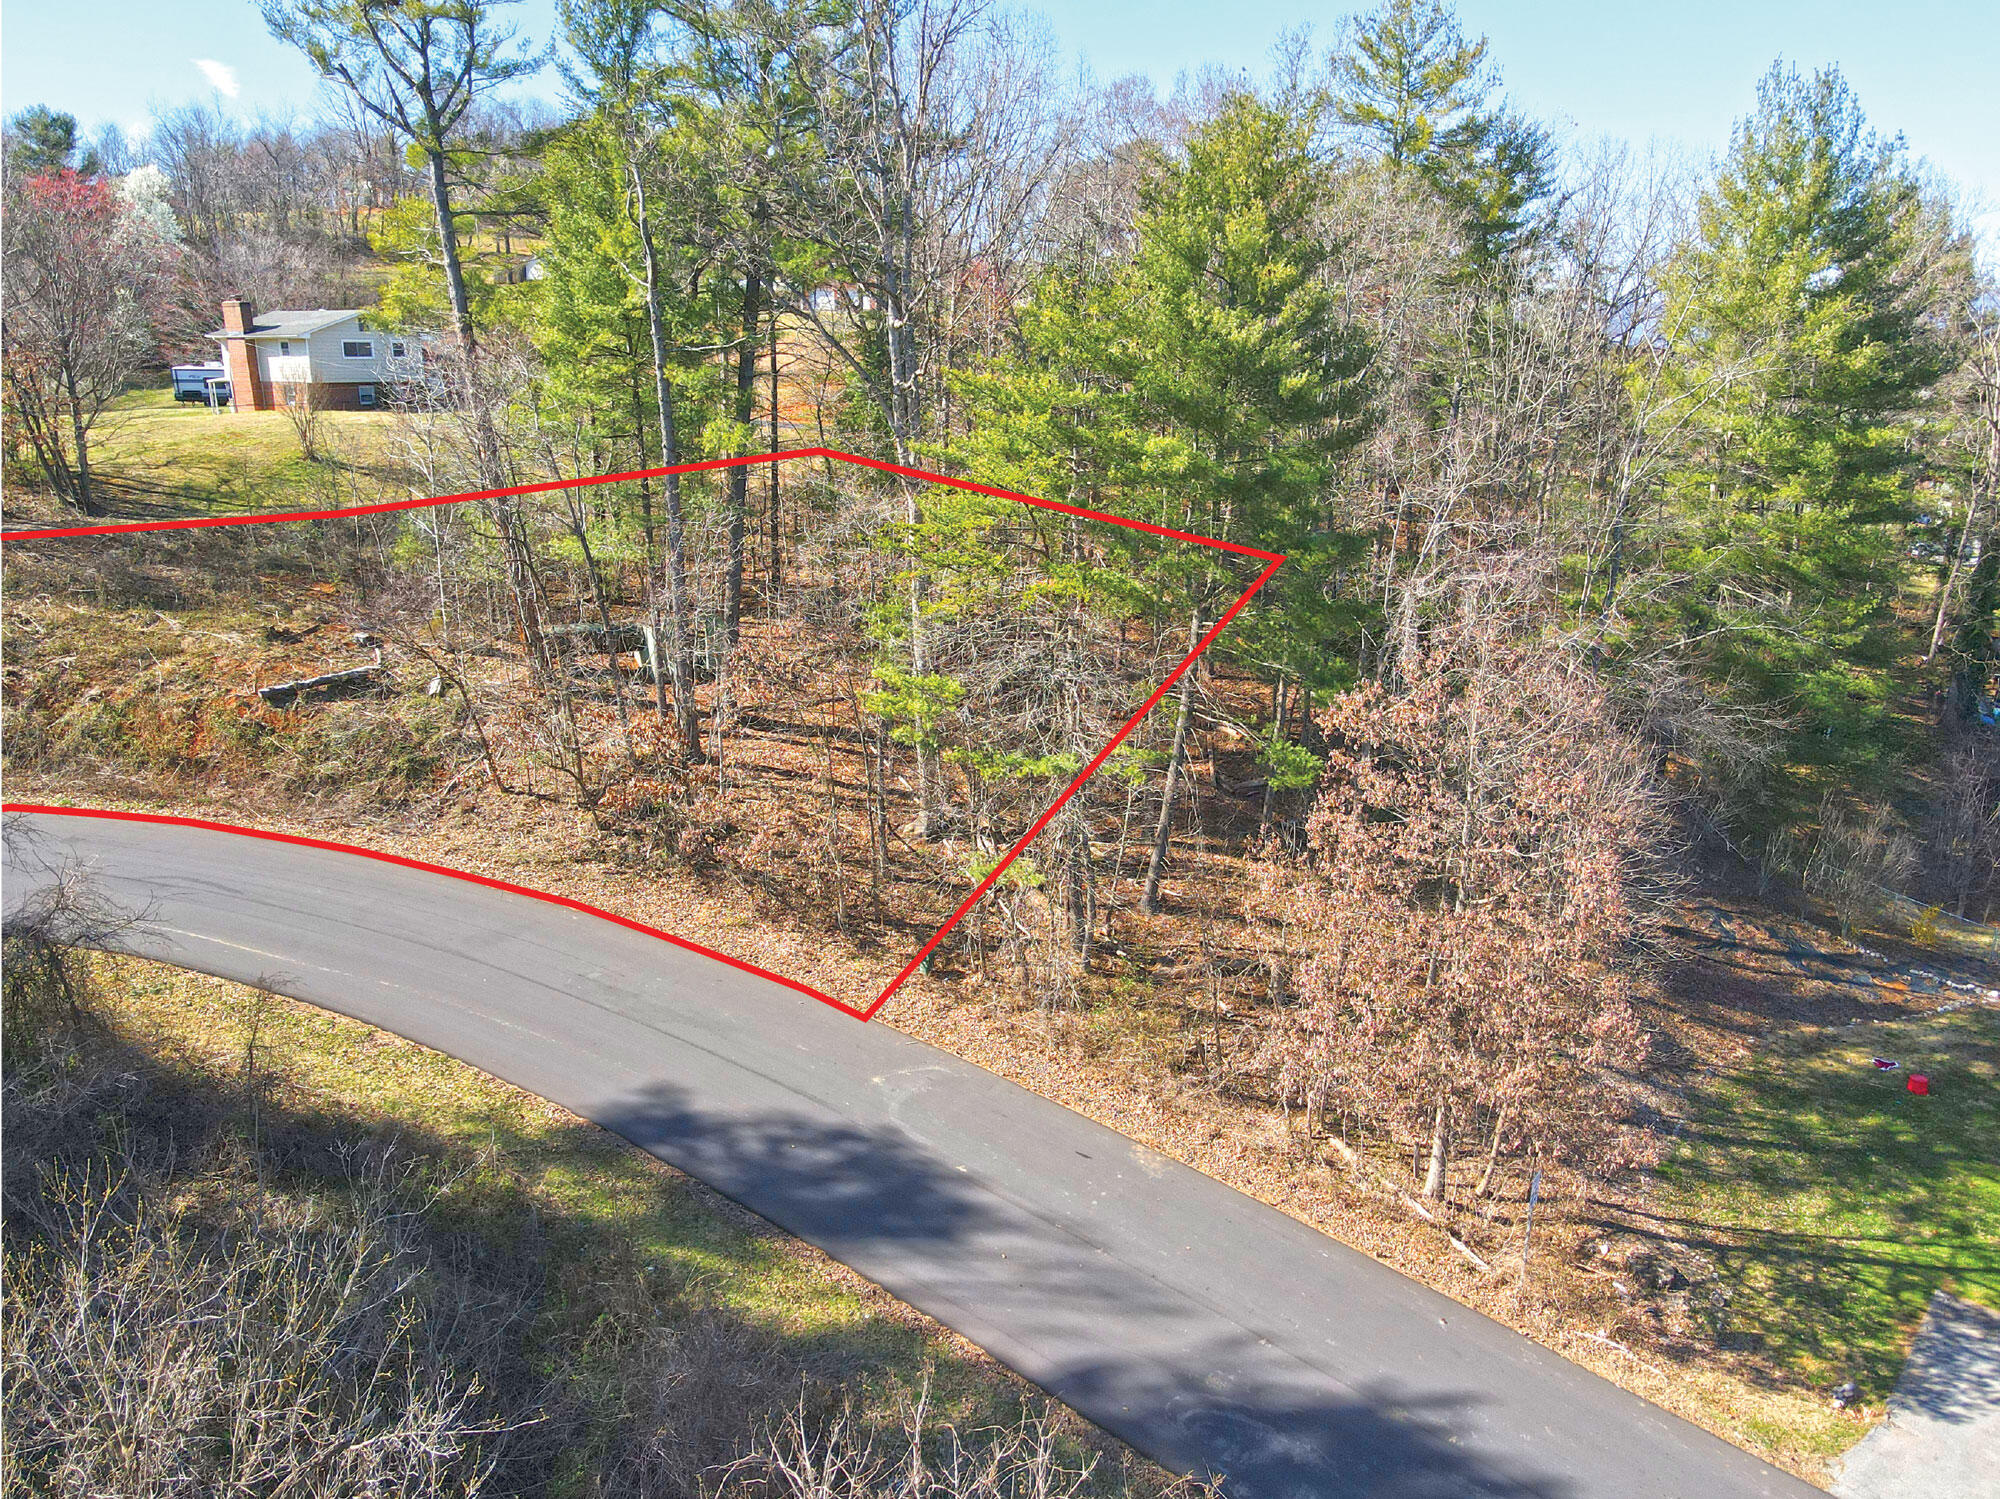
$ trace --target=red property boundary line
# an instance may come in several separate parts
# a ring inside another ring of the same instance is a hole
[[[367,505],[314,510],[17,530],[0,533],[0,542],[335,519],[439,506],[803,458],[821,458],[997,498],[1261,560],[1267,565],[960,904],[932,937],[865,1008],[856,1007],[810,985],[638,921],[571,898],[437,864],[335,841],[189,817],[9,802],[0,805],[3,811],[183,826],[358,856],[508,892],[591,915],[702,955],[811,997],[865,1023],[874,1017],[1183,676],[1284,562],[1284,555],[824,447],[808,448]]]

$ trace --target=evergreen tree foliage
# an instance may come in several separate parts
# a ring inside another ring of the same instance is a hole
[[[412,196],[396,200],[371,223],[368,236],[371,249],[389,268],[376,297],[381,319],[391,328],[422,331],[451,325],[452,305],[441,273],[443,248],[433,205],[425,199]],[[466,303],[475,326],[487,329],[496,321],[502,301],[492,280],[469,267],[463,279]],[[454,235],[460,247],[469,243],[477,225],[471,213],[454,212]]]
[[[573,121],[553,138],[544,155],[544,187],[549,194],[535,339],[549,373],[549,393],[567,411],[594,412],[633,442],[642,467],[657,461],[647,428],[658,426],[650,369],[642,248],[629,210],[615,130],[600,114]],[[696,351],[716,343],[726,308],[723,296],[702,273],[703,249],[684,232],[657,237],[654,249],[664,263],[660,297],[676,389],[690,405],[678,415],[684,433],[699,437],[714,397],[714,371]],[[691,231],[696,206],[688,203],[667,160],[654,159],[648,173],[676,228]],[[695,439],[682,457],[710,456],[709,447]],[[656,157],[672,157],[674,142],[664,142]]]
[[[1395,0],[1359,21],[1351,51],[1335,60],[1337,117],[1374,140],[1388,163],[1415,171],[1455,158],[1465,159],[1482,143],[1487,121],[1480,111],[1489,87],[1482,73],[1488,48],[1486,38],[1467,42],[1450,7],[1435,0]]]
[[[1146,185],[1133,260],[1103,273],[1057,271],[1046,277],[1022,317],[1020,350],[958,383],[972,431],[955,456],[1004,482],[1293,557],[1263,601],[1268,626],[1245,625],[1241,647],[1315,676],[1352,612],[1334,603],[1333,575],[1354,552],[1355,538],[1334,523],[1327,495],[1336,463],[1365,431],[1362,379],[1369,354],[1325,276],[1330,251],[1316,224],[1322,173],[1309,148],[1312,121],[1238,94]],[[1130,534],[1108,540],[1122,566],[1145,577],[1162,607],[1206,614],[1240,586],[1212,550],[1158,545]]]
[[[1478,265],[1495,265],[1528,225],[1534,205],[1552,189],[1552,146],[1545,130],[1511,111],[1487,107],[1496,82],[1485,70],[1487,39],[1467,40],[1450,6],[1438,0],[1394,0],[1359,21],[1349,49],[1334,59],[1334,106],[1337,117],[1373,144],[1385,164],[1425,180],[1463,221]]]
[[[320,77],[343,88],[361,110],[397,134],[425,165],[436,223],[438,251],[457,339],[468,359],[476,346],[475,324],[461,262],[451,171],[470,109],[481,96],[540,69],[542,57],[515,45],[514,33],[497,25],[496,11],[513,0],[398,0],[393,5],[367,0],[259,0],[263,16],[273,36],[301,51]]]
[[[73,115],[38,104],[21,111],[8,122],[10,166],[27,176],[47,175],[73,168],[82,177],[97,176],[102,167],[95,151],[84,149],[79,157],[78,123]]]
[[[1808,76],[1776,66],[1761,83],[1756,111],[1739,127],[1721,173],[1700,201],[1698,231],[1667,275],[1666,314],[1681,382],[1714,385],[1677,487],[1682,531],[1674,561],[1689,577],[1669,615],[1715,688],[1781,714],[1789,722],[1793,798],[1813,790],[1813,767],[1863,767],[1890,750],[1887,704],[1896,645],[1890,612],[1903,574],[1900,540],[1913,495],[1913,433],[1923,395],[1943,372],[1936,341],[1926,326],[1911,241],[1921,198],[1896,143],[1870,135],[1854,95],[1835,71]]]
[[[1159,512],[1211,535],[1285,553],[1294,561],[1239,637],[1246,648],[1311,674],[1343,609],[1329,607],[1329,582],[1340,563],[1356,554],[1357,539],[1334,525],[1326,501],[1336,462],[1363,434],[1367,344],[1347,319],[1326,274],[1330,248],[1317,224],[1324,179],[1309,147],[1313,121],[1238,95],[1189,143],[1186,156],[1148,187],[1139,226],[1139,247],[1128,279],[1134,293],[1119,349],[1134,402],[1154,434],[1142,458],[1149,478],[1159,486]],[[1210,567],[1214,552],[1181,553],[1190,566]],[[1198,587],[1195,603],[1204,613],[1214,599]],[[1255,623],[1272,620],[1276,638]]]

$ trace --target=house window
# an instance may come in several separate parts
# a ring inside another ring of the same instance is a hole
[[[392,358],[406,358],[406,345],[401,341],[392,341],[390,345],[390,353]]]
[[[289,341],[280,341],[279,346],[279,353],[282,355],[290,355]]]
[[[376,387],[371,384],[363,384],[356,387],[356,397],[358,408],[366,410],[376,408]]]
[[[372,359],[374,355],[374,347],[372,341],[362,340],[348,340],[342,342],[342,357],[348,359]]]

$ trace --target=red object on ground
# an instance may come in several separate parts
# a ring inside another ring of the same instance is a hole
[[[1930,1090],[1928,1076],[1923,1074],[1910,1074],[1906,1081],[1906,1090],[1912,1094],[1927,1096]]]

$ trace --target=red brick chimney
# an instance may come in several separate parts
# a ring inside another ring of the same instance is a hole
[[[254,321],[254,308],[250,300],[237,298],[224,301],[222,305],[224,336],[221,340],[225,372],[231,383],[232,407],[236,410],[266,410],[272,407],[258,373],[258,361],[253,347],[245,336]]]

